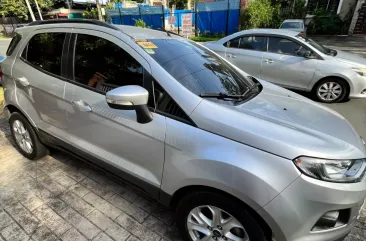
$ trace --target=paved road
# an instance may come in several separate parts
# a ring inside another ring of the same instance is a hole
[[[174,220],[171,212],[158,206],[152,201],[142,196],[123,183],[117,182],[112,178],[66,154],[53,150],[50,155],[36,162],[27,160],[18,153],[12,140],[7,122],[0,118],[0,240],[57,240],[72,241],[77,240],[120,241],[146,241],[181,240],[174,225]],[[334,105],[327,105],[346,117],[366,139],[366,100],[351,100],[351,101]],[[366,241],[366,207],[362,212],[359,220],[346,241]],[[4,54],[6,50],[5,42],[0,39],[0,55]],[[328,43],[345,45],[345,42],[334,41]],[[358,53],[364,51],[357,49]]]

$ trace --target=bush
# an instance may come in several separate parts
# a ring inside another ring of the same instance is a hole
[[[84,14],[82,14],[85,19],[98,19],[98,12],[96,8],[89,8],[82,13]]]
[[[315,15],[311,22],[308,26],[307,30],[308,34],[318,34],[327,35],[346,34],[344,33],[343,33],[345,24],[340,18],[337,14],[333,13],[326,12],[326,11],[322,9],[318,9],[315,13]]]
[[[141,19],[136,20],[135,18],[134,20],[135,22],[135,26],[138,27],[146,28],[147,27],[145,22]]]
[[[242,13],[241,20],[241,26],[245,29],[257,28],[262,27],[269,26],[271,23],[273,15],[273,8],[270,1],[268,0],[259,0],[257,1],[251,1],[246,9],[243,9],[241,15]]]

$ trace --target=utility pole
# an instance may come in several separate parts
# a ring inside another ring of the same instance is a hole
[[[69,10],[71,9],[71,5],[70,0],[66,0],[67,5]]]
[[[98,13],[98,19],[101,21],[103,21],[101,10],[99,2],[99,0],[96,0],[97,9]]]
[[[25,0],[28,8],[31,15],[32,21],[36,21],[35,17],[32,10],[30,5],[29,0]]]
[[[37,0],[35,0],[35,2],[39,15],[41,20],[43,20],[43,18],[38,4]]]

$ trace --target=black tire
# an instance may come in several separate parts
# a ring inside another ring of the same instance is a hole
[[[261,226],[259,222],[246,210],[246,206],[239,201],[235,199],[219,193],[208,191],[200,191],[191,193],[183,197],[178,204],[176,214],[177,226],[184,241],[193,241],[189,233],[187,226],[187,219],[189,214],[193,208],[206,205],[214,206],[223,210],[231,215],[235,218],[241,223],[249,237],[249,241],[269,241],[268,236],[272,236],[267,233],[267,237],[265,232],[266,228]]]
[[[321,102],[326,103],[337,103],[343,100],[348,97],[349,93],[349,87],[346,81],[338,78],[334,78],[330,77],[331,78],[326,78],[318,82],[313,89],[313,94],[316,99]],[[323,84],[333,82],[338,84],[340,85],[342,89],[342,93],[339,96],[339,97],[333,100],[326,100],[321,98],[321,96],[319,96],[319,89]]]
[[[20,153],[27,158],[31,160],[36,160],[48,155],[48,150],[45,145],[42,144],[39,139],[33,128],[26,118],[21,114],[17,112],[15,112],[11,114],[9,121],[12,136],[17,146]],[[33,151],[30,153],[25,152],[18,143],[15,136],[13,125],[16,120],[21,121],[24,126],[27,131],[28,129],[29,136],[32,142],[33,146]]]

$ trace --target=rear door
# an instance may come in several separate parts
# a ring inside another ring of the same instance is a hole
[[[39,31],[33,32],[28,38],[28,42],[21,47],[12,70],[12,76],[17,86],[17,101],[21,108],[35,121],[38,128],[45,131],[54,136],[59,137],[63,133],[66,126],[66,121],[64,97],[64,89],[65,85],[62,68],[63,64],[63,47],[67,45],[67,41],[70,34],[60,28],[46,33]]]
[[[69,53],[74,57],[68,82],[66,86],[67,114],[68,125],[67,142],[73,147],[75,152],[79,154],[98,165],[120,176],[131,183],[139,187],[154,197],[158,197],[161,183],[164,160],[164,147],[166,124],[166,117],[153,113],[153,121],[142,125],[136,121],[136,110],[119,110],[110,108],[106,102],[105,95],[108,91],[121,86],[130,85],[144,86],[144,76],[148,75],[150,67],[146,60],[127,44],[111,35],[96,31],[76,29],[78,33],[73,35],[71,40],[73,47]]]
[[[261,79],[286,87],[300,89],[306,89],[312,79],[318,64],[318,59],[311,59],[298,56],[298,51],[301,49],[306,47],[288,38],[280,37],[268,37],[268,52],[263,54],[262,69],[260,76]]]
[[[257,77],[259,77],[261,71],[262,59],[265,49],[266,51],[267,42],[266,44],[267,39],[266,37],[258,36],[242,36],[231,40],[226,43],[226,56],[225,54],[226,59],[238,67],[242,70],[251,75]]]

